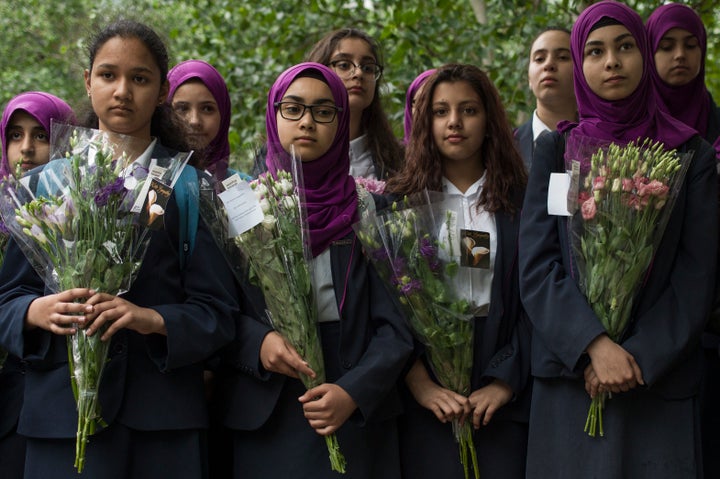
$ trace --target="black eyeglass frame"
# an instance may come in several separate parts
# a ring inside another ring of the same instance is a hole
[[[384,68],[382,65],[374,62],[369,62],[360,64],[356,64],[352,61],[345,59],[341,59],[330,62],[329,65],[342,79],[350,79],[358,68],[362,74],[371,74],[376,82],[382,75]],[[352,69],[347,72],[339,72],[337,69],[337,63],[348,63],[353,66]],[[373,72],[367,72],[363,70],[363,68],[372,64],[375,68]]]
[[[317,123],[325,124],[332,123],[336,118],[339,112],[343,111],[342,107],[326,104],[317,104],[311,105],[300,103],[296,101],[279,101],[273,103],[274,107],[280,112],[282,118],[289,121],[300,121],[303,117],[309,108],[312,119]],[[284,115],[282,105],[289,104],[300,106],[304,107],[297,118],[289,118]],[[334,113],[333,117],[329,121],[318,120],[315,115],[315,108],[333,109]]]

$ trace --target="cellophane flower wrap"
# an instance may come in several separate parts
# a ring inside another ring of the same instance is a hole
[[[590,158],[590,160],[575,160],[574,168],[578,178],[577,202],[578,212],[569,218],[578,273],[578,283],[588,302],[613,341],[620,343],[631,321],[634,300],[647,275],[655,252],[661,240],[689,164],[689,155],[680,155],[674,150],[667,151],[663,144],[648,140],[631,142],[625,146],[612,143],[600,146],[593,140],[580,137],[570,148],[576,151],[575,158]],[[592,399],[584,429],[591,436],[604,435],[603,416],[606,401],[611,394],[604,392]]]
[[[354,228],[365,250],[387,287],[397,299],[414,334],[425,345],[427,361],[441,386],[468,397],[471,392],[471,375],[473,363],[473,336],[474,324],[470,274],[469,269],[461,266],[460,222],[463,216],[458,206],[445,194],[425,192],[407,197],[383,211],[376,211],[371,196],[361,191],[361,218]],[[462,424],[456,418],[453,422],[453,432],[458,443],[460,459],[467,479],[471,466],[476,479],[479,475],[471,421],[465,420]]]
[[[312,259],[302,189],[302,172],[299,159],[292,155],[286,158],[275,160],[283,166],[275,175],[264,173],[249,183],[263,214],[263,220],[254,227],[228,239],[228,207],[210,190],[201,191],[201,213],[207,224],[213,224],[213,234],[240,281],[248,280],[260,287],[265,298],[267,318],[274,329],[288,341],[316,374],[315,378],[299,373],[300,378],[306,388],[310,389],[324,383],[326,379],[323,355],[318,329],[316,304],[312,281]],[[345,474],[346,464],[335,433],[325,436],[332,470]]]
[[[136,139],[89,129],[53,123],[51,137],[51,162],[17,179],[10,177],[3,181],[0,199],[0,213],[10,232],[49,290],[55,293],[78,287],[118,295],[128,291],[139,269],[151,235],[147,224],[141,221],[139,207],[151,207],[143,200],[148,196],[149,180],[152,176],[170,187],[185,165],[187,153],[180,154],[178,158],[151,161],[149,166],[133,162],[124,152],[137,150],[131,147]],[[105,425],[98,400],[98,392],[110,341],[99,340],[106,327],[89,337],[83,329],[79,328],[67,340],[70,378],[78,412],[75,466],[81,473],[85,464],[85,446],[97,428]]]

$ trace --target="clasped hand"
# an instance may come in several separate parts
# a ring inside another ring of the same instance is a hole
[[[162,316],[153,309],[140,307],[122,298],[105,293],[100,293],[87,288],[74,288],[60,293],[39,297],[32,301],[26,314],[26,325],[27,329],[40,328],[59,335],[70,335],[86,327],[86,335],[93,336],[105,326],[107,326],[100,339],[107,342],[119,329],[126,328],[145,334],[157,333],[166,335],[166,329]]]

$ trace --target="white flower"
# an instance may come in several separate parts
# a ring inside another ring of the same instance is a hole
[[[284,208],[290,210],[295,208],[296,204],[295,197],[293,196],[287,196],[283,197],[282,202]]]
[[[270,205],[269,201],[265,198],[264,198],[259,201],[259,204],[263,213],[266,214],[270,211]]]
[[[283,178],[280,182],[281,188],[283,193],[288,194],[292,192],[293,190],[293,186],[292,182],[285,178]]]
[[[277,220],[274,216],[270,215],[265,215],[264,219],[262,220],[262,224],[264,228],[268,231],[272,231],[274,228],[277,222]]]

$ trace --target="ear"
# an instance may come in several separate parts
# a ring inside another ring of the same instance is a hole
[[[165,102],[167,98],[169,91],[169,83],[166,79],[161,86],[160,89],[158,100],[158,104],[161,104]]]
[[[89,97],[91,93],[91,85],[90,70],[86,69],[84,71],[84,78],[86,91],[88,95]]]

